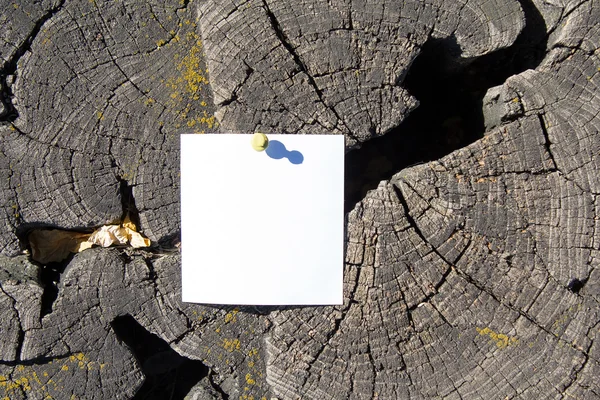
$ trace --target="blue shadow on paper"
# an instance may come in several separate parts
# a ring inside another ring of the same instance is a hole
[[[292,164],[300,164],[304,161],[304,157],[301,152],[295,150],[291,151],[287,150],[284,144],[279,141],[275,140],[270,141],[266,150],[266,153],[270,158],[277,159],[287,158]]]

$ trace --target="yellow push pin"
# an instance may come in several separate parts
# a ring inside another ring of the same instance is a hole
[[[251,142],[253,149],[257,151],[263,151],[268,147],[269,143],[267,136],[263,133],[256,132],[253,136]]]

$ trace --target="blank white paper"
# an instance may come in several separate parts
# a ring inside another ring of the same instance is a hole
[[[181,137],[182,298],[184,302],[216,304],[263,305],[322,305],[343,304],[344,213],[344,137],[340,135],[268,135],[269,145],[266,151],[258,152],[251,148],[251,135],[231,134],[188,134]]]

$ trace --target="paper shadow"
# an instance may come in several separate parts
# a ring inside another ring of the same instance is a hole
[[[223,310],[227,312],[234,310],[245,313],[256,315],[268,315],[272,312],[276,311],[280,311],[302,309],[312,307],[314,308],[319,307],[324,307],[329,305],[230,305],[208,304],[197,304],[195,305],[205,307],[217,310]]]
[[[276,140],[272,140],[274,141],[270,141],[266,150],[266,154],[271,158],[276,159],[286,158],[293,164],[300,164],[304,161],[304,157],[301,152],[295,150],[291,151],[287,150],[284,144]]]

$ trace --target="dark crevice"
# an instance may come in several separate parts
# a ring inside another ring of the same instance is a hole
[[[372,389],[371,395],[373,399],[378,399],[377,390],[377,386],[378,372],[382,371],[384,368],[381,361],[376,362],[372,354],[371,346],[369,342],[367,342],[367,346],[366,353],[368,357],[371,368],[371,374],[370,385]],[[351,384],[350,388],[348,392],[350,394],[354,393],[354,383],[355,379],[350,379]]]
[[[141,230],[139,215],[139,212],[137,208],[135,203],[135,199],[133,195],[133,188],[126,180],[119,177],[120,190],[120,194],[123,212],[121,220],[123,222],[128,215],[129,219],[138,227],[138,230]]]
[[[41,318],[48,314],[52,312],[52,307],[54,302],[58,296],[58,283],[60,280],[61,271],[59,269],[53,268],[50,266],[44,266],[41,270],[40,278],[43,285],[43,291],[41,299]]]
[[[550,147],[551,146],[551,142],[549,138],[549,135],[547,131],[546,124],[542,115],[538,113],[538,117],[540,124],[541,128],[545,141],[544,145],[546,150],[553,164],[554,169],[557,170],[558,168],[557,164],[554,157]]]
[[[406,314],[409,324],[409,325],[412,329],[413,332],[417,332],[416,327],[414,321],[412,317],[412,311],[417,308],[417,306],[409,308],[407,306]],[[401,296],[402,302],[406,305],[408,304],[404,293],[401,289],[399,292]],[[412,333],[410,333],[408,337],[405,338],[401,341],[408,341],[412,335]]]
[[[160,292],[159,292],[157,280],[158,280],[158,276],[155,270],[151,260],[148,258],[144,257],[143,259],[148,269],[148,279],[152,285],[153,286],[154,294],[154,298],[158,298],[160,296]]]
[[[14,361],[8,361],[0,360],[0,365],[11,366],[16,366],[20,365],[25,366],[41,365],[45,365],[51,362],[59,361],[68,358],[75,353],[67,353],[62,355],[54,357],[38,357],[33,359]]]
[[[186,10],[188,8],[190,1],[191,0],[184,0],[180,2],[180,7],[175,8],[175,12],[176,11]]]
[[[4,107],[0,115],[0,121],[11,122],[15,121],[18,117],[18,112],[11,101],[14,96],[7,77],[13,76],[16,74],[18,63],[22,56],[31,49],[32,43],[39,33],[43,25],[61,9],[65,1],[63,0],[58,4],[49,10],[36,22],[28,36],[26,37],[10,59],[5,63],[4,67],[0,72],[0,100]]]
[[[229,105],[238,99],[236,91],[234,90],[230,97],[224,100],[218,104],[219,106],[224,107]],[[241,88],[241,85],[240,86]]]
[[[208,375],[209,369],[200,361],[192,360],[182,356],[172,349],[167,342],[143,328],[130,314],[115,318],[111,323],[111,327],[119,339],[128,346],[137,360],[146,378],[143,384],[136,394],[133,399],[158,400],[168,399],[181,400],[187,395],[191,388]]]
[[[41,318],[52,312],[54,303],[58,296],[59,291],[58,286],[61,276],[69,262],[73,259],[74,255],[72,253],[68,258],[60,262],[52,262],[41,266],[40,280],[43,285],[43,291],[41,301]]]
[[[579,280],[581,279],[574,278],[568,283],[567,287],[570,291],[577,294],[584,286],[587,282],[587,279]]]
[[[33,251],[32,251],[29,239],[29,234],[36,230],[50,230],[54,229],[73,232],[84,233],[93,233],[93,227],[80,227],[71,229],[67,229],[51,224],[40,222],[33,222],[29,223],[24,223],[18,226],[15,232],[20,244],[21,248],[28,251],[29,255],[29,261],[36,265],[40,266],[40,281],[43,287],[43,291],[41,301],[41,318],[52,312],[53,304],[57,298],[59,290],[58,286],[62,274],[75,255],[73,252],[63,260],[59,262],[50,262],[46,264],[41,264],[32,258]]]
[[[345,203],[346,212],[350,211],[365,195],[367,191],[376,188],[380,181],[389,179],[395,173],[410,166],[439,159],[482,138],[485,132],[483,113],[483,99],[489,88],[503,84],[509,77],[539,65],[546,53],[547,39],[546,27],[543,18],[530,0],[520,0],[525,15],[526,25],[512,46],[472,59],[462,59],[459,47],[455,38],[431,39],[426,42],[402,82],[397,82],[419,101],[419,106],[407,116],[401,124],[381,137],[373,139],[363,144],[362,148],[348,152],[346,156],[345,169],[346,192]]]

